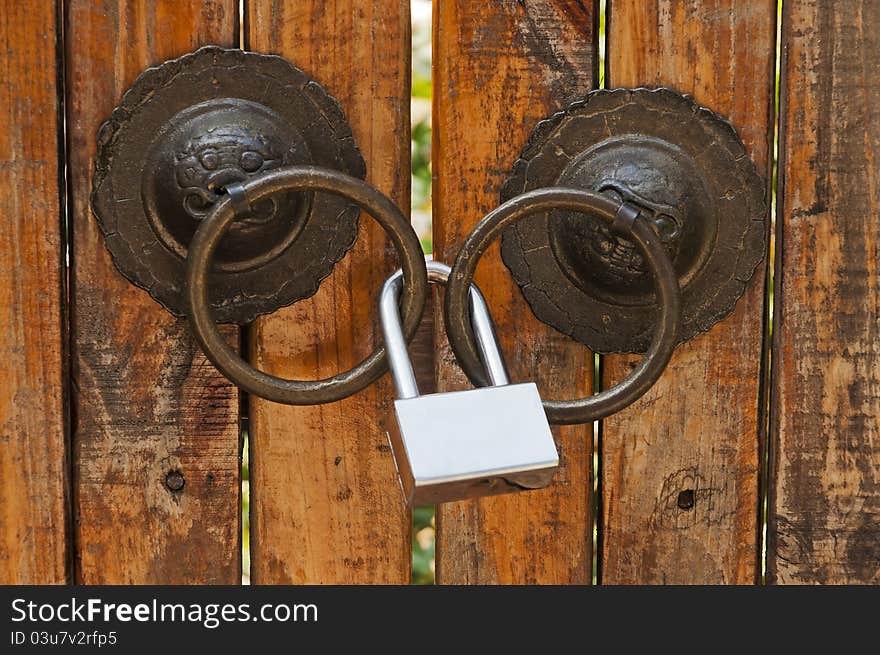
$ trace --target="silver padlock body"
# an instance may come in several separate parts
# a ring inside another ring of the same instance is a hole
[[[395,400],[395,415],[389,422],[389,436],[405,499],[409,505],[427,505],[522,490],[542,488],[549,485],[558,466],[558,453],[535,383],[509,385],[435,394]]]

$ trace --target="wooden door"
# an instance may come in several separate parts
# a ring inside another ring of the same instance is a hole
[[[599,424],[556,429],[562,469],[549,489],[437,507],[437,583],[639,584],[872,583],[880,582],[880,437],[878,218],[880,196],[880,98],[872,80],[880,70],[880,10],[870,0],[604,0],[433,0],[433,257],[450,263],[471,226],[500,202],[500,187],[535,123],[598,87],[670,86],[731,119],[763,177],[769,210],[766,258],[730,317],[678,349],[662,378],[643,399]],[[281,54],[318,80],[341,102],[367,164],[368,180],[406,209],[410,201],[410,0],[118,0],[12,3],[0,3],[3,32],[0,151],[0,248],[5,264],[0,286],[0,583],[237,583],[242,579],[243,518],[250,528],[250,579],[256,583],[407,583],[410,579],[412,515],[402,504],[385,429],[393,391],[388,378],[346,401],[315,407],[288,407],[243,395],[208,363],[183,320],[173,317],[115,270],[88,204],[98,128],[142,69],[208,44]],[[357,245],[312,298],[225,334],[255,365],[276,375],[323,378],[360,360],[380,339],[375,309],[379,287],[397,263],[382,231],[365,218]],[[614,384],[633,367],[633,356],[599,357],[533,317],[494,247],[476,276],[492,308],[514,380],[536,380],[545,397],[573,397]],[[420,346],[441,390],[465,385],[436,314]],[[248,483],[249,507],[242,513],[242,482]],[[249,480],[241,466],[247,436]]]

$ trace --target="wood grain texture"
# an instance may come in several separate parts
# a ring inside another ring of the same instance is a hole
[[[4,45],[0,58],[0,194],[0,255],[4,263],[0,277],[0,493],[0,584],[57,584],[67,582],[68,555],[66,423],[64,397],[66,369],[63,318],[63,250],[59,156],[59,115],[56,7],[54,2],[30,3],[24,12],[20,3],[6,0],[0,3],[0,37]]]
[[[436,392],[435,366],[436,365],[434,323],[435,303],[435,295],[443,289],[439,287],[435,287],[427,296],[422,320],[414,337],[409,346],[409,350],[413,367],[415,371],[417,383],[420,393],[427,394]]]
[[[434,255],[450,264],[467,232],[486,213],[498,205],[501,186],[535,123],[591,90],[597,80],[596,16],[594,3],[572,0],[472,2],[468,0],[441,0],[435,4],[434,59]],[[590,461],[592,449],[592,425],[554,429],[562,465],[552,488],[440,506],[438,513],[437,581],[444,584],[519,583],[589,583],[591,578],[592,527]],[[484,258],[476,278],[491,307],[513,380],[536,380],[544,398],[562,398],[590,394],[594,359],[588,350],[535,320],[501,259],[496,243]],[[438,380],[440,389],[461,388],[465,382],[444,339],[438,332]]]
[[[240,581],[240,456],[237,391],[205,359],[191,337],[185,320],[175,319],[145,293],[128,282],[114,269],[88,205],[97,129],[142,69],[209,43],[232,45],[237,13],[233,0],[165,0],[113,1],[72,0],[67,3],[67,79],[72,233],[72,319],[76,567],[78,583],[236,583]],[[186,485],[175,493],[166,486],[166,475],[181,472]],[[237,330],[228,330],[230,338],[237,338]]]
[[[283,406],[251,398],[251,506],[252,582],[257,583],[404,583],[409,581],[411,516],[404,505],[384,427],[394,394],[388,377],[351,398],[333,404],[310,407]],[[282,54],[316,80],[340,101],[367,164],[368,180],[404,208],[410,207],[409,146],[410,17],[408,0],[336,0],[251,0],[247,3],[249,48]],[[322,285],[317,295],[255,322],[250,351],[255,366],[276,375],[304,379],[323,378],[351,367],[371,352],[379,337],[376,305],[382,282],[398,265],[381,227],[363,215],[357,244]]]
[[[606,584],[703,583],[753,583],[758,576],[759,486],[759,440],[762,412],[758,410],[761,373],[765,275],[762,264],[730,316],[703,335],[679,347],[662,378],[643,399],[603,423],[601,478],[603,513],[600,528],[601,547],[600,580]],[[730,0],[609,0],[607,87],[668,86],[693,95],[698,102],[727,117],[737,129],[759,171],[769,174],[775,46],[775,1],[740,3]],[[638,360],[628,356],[605,357],[603,383],[606,388],[624,378]]]
[[[783,28],[779,207],[772,421],[773,484],[770,489],[768,577],[774,583],[880,584],[880,348],[878,252],[880,241],[880,94],[875,81],[880,70],[880,4],[870,1],[815,0],[784,4]]]

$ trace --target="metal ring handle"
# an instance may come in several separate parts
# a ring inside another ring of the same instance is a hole
[[[503,230],[524,217],[553,209],[562,209],[590,214],[603,220],[624,236],[633,240],[654,274],[661,305],[660,321],[646,356],[627,378],[612,388],[590,397],[563,401],[545,400],[543,404],[549,421],[555,424],[586,423],[603,418],[628,406],[644,394],[660,376],[668,363],[676,344],[680,317],[680,288],[672,264],[659,239],[646,221],[634,213],[638,208],[626,203],[622,204],[602,195],[575,189],[556,187],[533,190],[515,197],[486,215],[467,236],[455,260],[446,290],[444,313],[449,342],[462,368],[474,384],[484,387],[487,383],[473,338],[469,330],[468,293],[480,257]]]
[[[189,246],[186,267],[186,300],[192,329],[206,355],[222,374],[247,392],[272,401],[292,405],[309,405],[333,402],[357,393],[378,379],[388,369],[384,347],[377,348],[363,361],[350,370],[322,380],[309,381],[289,380],[264,373],[252,367],[229,346],[219,331],[211,315],[208,300],[207,275],[212,257],[225,232],[236,218],[232,199],[223,199],[201,223]],[[276,169],[242,183],[244,195],[252,205],[264,198],[280,191],[323,191],[341,196],[357,204],[373,217],[387,232],[398,254],[405,281],[401,306],[405,337],[409,340],[414,336],[423,312],[427,291],[427,275],[421,246],[417,236],[399,208],[378,189],[358,179],[333,170],[307,166],[294,166]]]

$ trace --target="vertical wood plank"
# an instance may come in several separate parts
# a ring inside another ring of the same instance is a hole
[[[59,111],[57,53],[58,28],[55,2],[28,3],[26,8],[11,0],[0,2],[0,38],[4,45],[0,57],[0,189],[0,256],[5,264],[0,272],[0,439],[0,584],[57,584],[67,582],[68,539],[67,512],[67,465],[64,397],[66,365],[64,347],[63,307],[64,271],[59,160]]]
[[[759,437],[762,413],[758,408],[761,373],[765,277],[763,267],[755,275],[732,315],[703,335],[679,347],[662,378],[642,400],[603,423],[601,486],[604,512],[600,528],[602,544],[601,581],[608,584],[697,583],[753,583],[758,576],[759,488]],[[698,102],[727,117],[736,128],[760,171],[768,173],[772,139],[776,3],[771,0],[743,3],[732,0],[609,0],[608,87],[668,86],[693,95]],[[605,388],[624,378],[638,360],[630,356],[605,357]],[[678,503],[680,492],[695,501]]]
[[[384,427],[393,392],[388,376],[350,399],[323,406],[289,407],[251,398],[251,503],[252,581],[256,583],[403,583],[409,580],[411,516],[404,507]],[[249,48],[280,53],[313,77],[340,101],[367,164],[368,180],[408,211],[410,204],[409,104],[410,100],[410,21],[408,0],[336,0],[249,0],[247,4]],[[379,337],[376,308],[379,288],[397,264],[383,231],[368,216],[362,216],[357,245],[322,284],[317,295],[255,322],[250,350],[254,366],[276,375],[304,379],[323,378],[353,366],[370,352]]]
[[[439,0],[435,1],[434,67],[434,256],[450,264],[466,234],[481,217],[499,204],[500,188],[535,123],[589,92],[597,81],[596,12],[594,3],[574,0],[472,2],[468,0]],[[442,584],[543,583],[589,583],[591,578],[592,528],[590,460],[592,449],[592,425],[554,429],[562,465],[552,488],[440,506],[438,513],[437,580]],[[585,348],[536,321],[500,258],[497,243],[485,256],[477,278],[493,312],[501,343],[507,355],[512,380],[535,380],[545,398],[560,398],[590,394],[594,358]],[[459,388],[465,383],[442,335],[437,340],[446,347],[439,355],[438,375],[441,389]]]
[[[768,576],[774,583],[880,584],[880,347],[878,253],[880,234],[880,94],[875,81],[880,70],[880,7],[877,2],[814,0],[784,3],[781,99],[780,178],[772,420],[773,470],[770,491]]]
[[[236,583],[240,581],[240,482],[237,390],[209,365],[192,339],[185,320],[176,319],[119,274],[113,266],[88,205],[97,130],[136,76],[145,68],[208,43],[233,45],[238,5],[232,0],[70,0],[67,4],[67,61],[69,148],[72,233],[72,318],[76,563],[78,583]],[[175,493],[166,483],[166,476],[182,473],[186,485]]]

